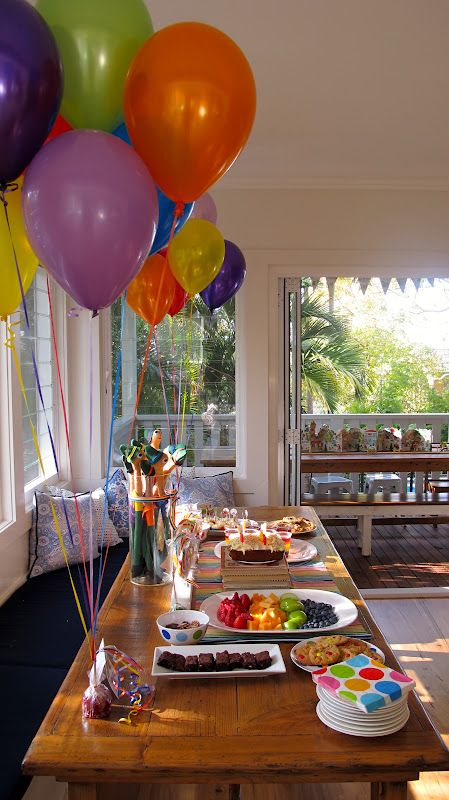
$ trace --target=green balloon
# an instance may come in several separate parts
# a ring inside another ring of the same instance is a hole
[[[61,111],[62,116],[75,128],[91,128],[113,132],[123,119],[122,109],[125,78],[129,67],[135,55],[142,45],[153,33],[152,21],[143,0],[38,0],[36,8],[49,25],[56,39],[64,69],[64,93]]]

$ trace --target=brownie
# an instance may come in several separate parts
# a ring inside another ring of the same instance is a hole
[[[214,658],[212,654],[208,653],[209,654],[199,654],[198,659],[199,668],[199,672],[210,672],[215,670],[215,662]]]
[[[230,660],[228,651],[223,652],[218,652],[216,655],[216,668],[217,672],[220,671],[229,671],[229,662]]]
[[[256,662],[255,657],[253,653],[246,652],[242,654],[243,664],[243,668],[246,669],[253,670],[251,669],[256,669]]]
[[[175,654],[168,651],[164,651],[159,657],[157,664],[162,667],[172,670],[176,669],[175,668]]]
[[[272,660],[267,650],[260,652],[255,654],[256,665],[257,669],[266,669],[271,666]]]
[[[185,670],[187,672],[197,672],[198,670],[198,656],[194,655],[191,655],[186,657]]]
[[[181,654],[175,654],[174,659],[175,657],[175,662],[174,669],[177,671],[185,672],[186,657]]]
[[[229,656],[229,669],[233,669],[242,668],[243,666],[243,658],[241,653],[231,653]]]

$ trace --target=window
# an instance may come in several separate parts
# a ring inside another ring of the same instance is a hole
[[[172,319],[167,316],[157,327],[156,335],[152,339],[134,432],[134,436],[141,438],[154,427],[162,427],[164,446],[170,442],[169,426],[174,439],[187,443],[188,451],[187,466],[208,467],[236,466],[235,327],[235,303],[233,298],[220,309],[211,314],[200,298],[196,298]],[[144,359],[149,327],[126,306],[124,320],[121,370],[114,428],[114,463],[121,463],[119,445],[128,440],[141,370]],[[112,382],[114,386],[120,342],[121,300],[117,300],[111,310],[113,374]]]
[[[30,330],[27,327],[25,315],[21,312],[20,335],[20,360],[28,407],[22,397],[22,426],[24,473],[24,484],[26,489],[43,477],[32,435],[30,420],[35,427],[47,479],[56,473],[47,421],[55,441],[57,440],[55,425],[56,418],[54,406],[53,389],[52,348],[50,315],[46,284],[46,272],[39,267],[33,282],[26,295],[26,301]],[[46,414],[44,412],[40,399],[33,365],[31,348],[33,347],[35,356]]]

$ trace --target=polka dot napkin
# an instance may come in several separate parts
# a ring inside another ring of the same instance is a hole
[[[404,698],[415,685],[415,681],[402,673],[389,668],[366,655],[357,655],[345,661],[318,670],[312,673],[314,682],[341,700],[352,704],[361,710],[368,713],[375,711]]]

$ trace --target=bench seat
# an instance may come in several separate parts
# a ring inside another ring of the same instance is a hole
[[[371,556],[372,518],[404,518],[427,517],[432,524],[440,517],[449,517],[449,493],[437,493],[425,492],[420,494],[413,493],[369,494],[360,494],[346,495],[344,499],[328,498],[317,498],[313,495],[305,494],[301,500],[302,504],[314,507],[318,515],[322,519],[345,517],[356,517],[359,534],[359,544],[363,556]]]
[[[2,721],[0,739],[2,762],[0,785],[0,800],[20,800],[31,779],[21,775],[21,762],[51,703],[67,673],[82,643],[84,635],[69,580],[67,569],[63,568],[29,580],[12,595],[0,609],[0,672],[2,691]],[[101,592],[101,603],[107,595],[128,553],[128,543],[124,542],[109,550]],[[82,597],[80,577],[76,566],[71,568],[78,593]],[[98,576],[99,558],[94,561],[95,576]]]

